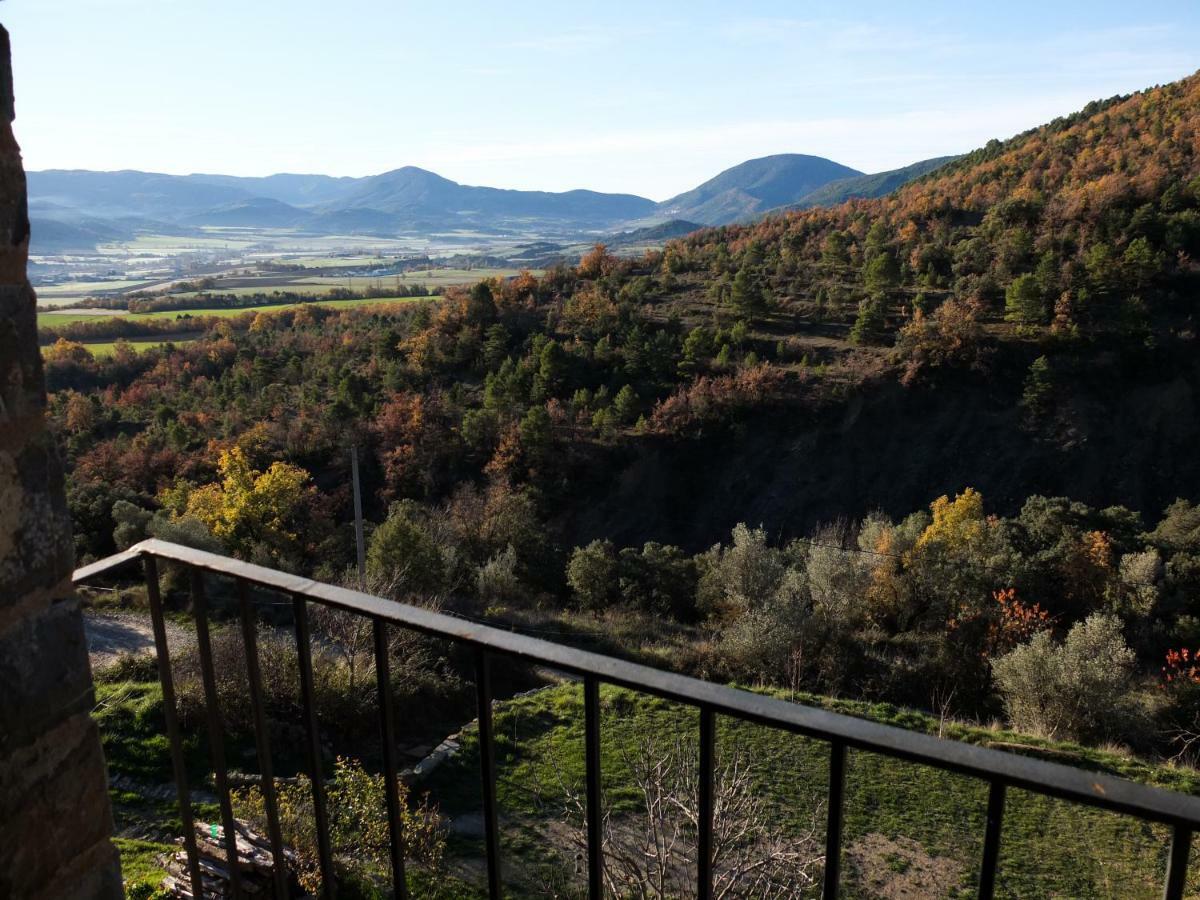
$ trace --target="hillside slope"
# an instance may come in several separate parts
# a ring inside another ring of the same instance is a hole
[[[854,198],[875,198],[883,196],[911,181],[935,170],[957,158],[953,156],[945,156],[917,162],[904,167],[879,173],[856,176],[831,182],[806,195],[789,208],[802,209],[817,206],[832,206]]]

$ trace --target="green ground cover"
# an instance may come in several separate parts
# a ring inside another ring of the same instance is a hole
[[[145,313],[115,313],[115,315],[133,320],[202,318],[207,317],[228,318],[252,313],[278,311],[304,303],[295,303],[259,305],[239,308],[207,308],[184,310],[167,310]],[[38,327],[43,328],[83,321],[103,320],[106,315],[71,312],[43,311],[38,313]],[[384,303],[403,303],[423,299],[419,297],[382,297],[378,298],[304,301],[335,308],[346,308]],[[245,293],[255,293],[252,289]]]
[[[846,897],[869,897],[895,889],[910,870],[937,871],[946,896],[974,896],[985,819],[987,787],[975,779],[853,750],[848,757],[843,864]],[[1127,817],[1013,790],[1006,807],[997,897],[1159,897],[1169,839],[1167,829]],[[504,851],[512,861],[510,871],[569,870],[571,862],[569,847],[553,848],[547,837],[561,818],[563,782],[581,791],[584,777],[582,689],[570,684],[502,704],[496,712],[498,795],[503,817]],[[754,790],[762,792],[769,816],[783,832],[798,835],[823,820],[828,773],[828,744],[718,717],[718,754],[737,752],[752,761]],[[614,688],[602,690],[602,767],[606,800],[615,814],[635,823],[642,806],[628,763],[647,735],[692,735],[698,726],[695,710]],[[1008,732],[951,724],[945,736],[970,742],[1026,745],[1028,753],[1051,752],[1071,763],[1180,790],[1197,791],[1200,779],[1195,772],[1149,765],[1121,755],[1042,741]],[[435,772],[430,787],[446,813],[459,817],[479,808],[477,742],[469,733],[462,753]],[[808,697],[807,701],[918,730],[937,732],[936,719],[882,705],[829,701]],[[450,849],[467,859],[482,852],[480,841],[460,839]]]
[[[186,339],[165,340],[161,339],[149,340],[130,340],[126,342],[133,350],[140,352],[154,348],[162,347],[169,343],[176,345],[191,343],[194,339]],[[83,345],[94,357],[107,357],[113,355],[116,350],[117,342],[90,342]],[[43,353],[48,349],[43,346]]]

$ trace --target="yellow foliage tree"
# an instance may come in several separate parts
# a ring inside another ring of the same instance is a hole
[[[951,553],[969,556],[982,549],[987,534],[988,522],[983,512],[983,499],[981,494],[973,488],[968,487],[952,501],[945,495],[937,498],[931,505],[932,522],[925,529],[917,540],[916,549],[920,551],[933,546],[938,546]]]
[[[221,481],[191,489],[183,503],[183,515],[198,518],[234,552],[250,542],[261,542],[277,548],[295,542],[298,538],[290,529],[306,493],[310,476],[303,468],[280,462],[272,463],[266,471],[255,471],[240,446],[221,452],[218,463]],[[170,497],[177,509],[182,498],[176,496]]]

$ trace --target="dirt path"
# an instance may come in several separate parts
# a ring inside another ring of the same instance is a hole
[[[148,615],[133,613],[88,613],[83,618],[91,665],[94,671],[108,667],[123,654],[154,655],[155,647],[152,627]],[[168,621],[166,626],[169,643],[173,651],[183,643],[191,640],[191,635],[185,630]]]

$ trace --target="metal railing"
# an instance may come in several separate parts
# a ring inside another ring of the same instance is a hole
[[[396,897],[407,897],[397,783],[396,736],[389,671],[387,627],[396,626],[472,647],[475,659],[487,880],[490,897],[502,897],[490,663],[493,657],[511,657],[580,677],[584,685],[587,865],[590,898],[603,896],[599,684],[604,682],[699,709],[698,897],[712,898],[715,716],[719,714],[827,742],[830,754],[823,898],[838,896],[847,748],[862,750],[974,777],[990,785],[978,880],[978,897],[993,897],[1008,787],[1097,807],[1171,827],[1172,837],[1164,879],[1164,897],[1171,900],[1183,897],[1192,832],[1200,826],[1200,797],[1173,792],[1094,772],[932,736],[724,686],[561,645],[163,541],[148,540],[74,572],[76,585],[140,560],[143,564],[164,699],[164,709],[190,874],[195,885],[201,881],[158,578],[158,560],[184,565],[190,574],[210,746],[234,892],[238,897],[236,840],[223,747],[222,717],[217,703],[203,572],[228,577],[236,582],[268,835],[277,860],[284,858],[265,719],[254,616],[247,590],[252,585],[292,597],[320,869],[326,896],[334,897],[336,886],[320,760],[319,726],[314,702],[308,602],[369,616],[373,623],[390,838],[390,857]],[[283,866],[275,866],[276,885],[284,897]]]

